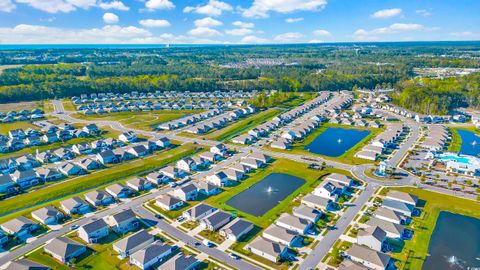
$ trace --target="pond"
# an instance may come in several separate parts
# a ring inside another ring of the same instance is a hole
[[[347,128],[327,128],[324,132],[317,136],[311,143],[304,147],[304,149],[310,152],[327,156],[334,157],[338,157],[342,155],[370,134],[370,130],[362,130]]]
[[[431,238],[428,250],[429,255],[425,261],[422,269],[427,270],[433,269],[438,270],[480,269],[480,238],[480,219],[441,211],[439,215],[436,225]]]
[[[256,216],[261,216],[277,205],[305,183],[305,180],[291,175],[279,173],[271,173],[263,179],[242,192],[236,195],[227,201],[226,204],[243,212]]]
[[[462,143],[460,151],[461,154],[476,156],[480,153],[480,137],[473,132],[467,130],[463,130],[459,129],[458,132],[462,140]]]

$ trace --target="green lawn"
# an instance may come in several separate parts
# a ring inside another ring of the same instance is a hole
[[[65,111],[70,111],[75,112],[76,110],[76,108],[72,101],[69,99],[64,99],[63,101],[62,99],[62,103],[64,107]]]
[[[82,176],[70,181],[65,182],[50,186],[32,193],[22,194],[4,201],[0,201],[0,223],[16,217],[20,215],[24,215],[34,210],[54,201],[81,194],[86,192],[94,188],[147,172],[197,152],[195,145],[191,144],[185,144],[168,151],[114,167],[88,175]]]
[[[6,123],[0,123],[0,134],[8,135],[8,133],[10,130],[17,129],[23,129],[25,130],[29,128],[37,129],[37,127],[32,124],[28,121],[16,121],[18,122]]]
[[[372,163],[372,161],[367,160],[354,157],[355,154],[362,148],[369,143],[371,139],[378,135],[378,134],[384,130],[383,128],[374,128],[362,127],[339,125],[340,124],[323,123],[320,127],[310,134],[303,140],[297,142],[293,144],[291,149],[287,150],[284,150],[272,148],[269,147],[269,150],[280,152],[289,152],[294,154],[307,155],[317,155],[322,157],[322,158],[349,164],[359,164]],[[313,141],[322,133],[329,128],[347,128],[361,130],[368,130],[372,132],[342,155],[338,157],[331,157],[323,155],[317,154],[304,150],[304,147],[311,143]]]
[[[269,120],[282,112],[278,109],[268,109],[246,118],[226,127],[208,134],[205,137],[206,139],[223,141],[224,140],[229,139],[241,133]]]
[[[391,188],[393,189],[409,193],[418,196],[420,200],[419,208],[423,213],[418,217],[414,217],[412,224],[408,226],[414,231],[413,239],[405,241],[405,246],[401,252],[392,254],[393,257],[398,260],[397,265],[398,269],[420,270],[427,255],[430,238],[433,231],[440,212],[444,211],[480,218],[480,202],[475,202],[471,200],[456,197],[411,187],[403,188]]]
[[[462,127],[451,127],[449,128],[452,135],[452,139],[447,149],[447,151],[457,153],[455,152],[459,152],[461,148],[462,142],[461,136],[459,135],[458,130],[465,130],[470,131],[477,134],[480,134],[480,131],[473,126],[464,126]]]
[[[194,110],[174,110],[168,111],[127,112],[111,113],[95,115],[88,115],[88,116],[78,113],[70,115],[75,118],[93,121],[98,120],[103,120],[118,121],[124,125],[128,127],[139,129],[147,130],[151,130],[153,126],[155,126],[161,123],[180,118],[180,117],[191,114],[201,112]]]

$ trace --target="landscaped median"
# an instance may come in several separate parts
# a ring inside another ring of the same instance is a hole
[[[56,200],[62,199],[83,193],[91,189],[113,182],[128,178],[160,167],[192,154],[196,152],[196,146],[192,144],[184,144],[173,149],[151,156],[94,173],[76,178],[69,181],[50,186],[31,193],[22,194],[4,201],[0,201],[0,224],[6,221],[29,212],[46,204],[50,204]]]

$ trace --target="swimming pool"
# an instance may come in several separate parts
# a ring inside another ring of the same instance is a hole
[[[439,157],[442,161],[455,161],[459,163],[470,164],[471,162],[471,161],[468,157],[453,155],[448,155],[444,154]]]

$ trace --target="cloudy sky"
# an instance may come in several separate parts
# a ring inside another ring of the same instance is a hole
[[[480,40],[480,0],[264,0],[0,0],[0,44],[16,44],[139,43],[221,43],[230,44],[289,43],[312,43],[329,42],[455,40]]]

